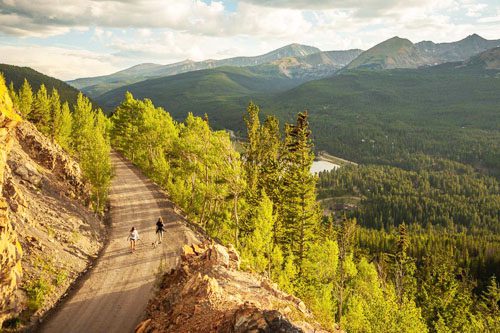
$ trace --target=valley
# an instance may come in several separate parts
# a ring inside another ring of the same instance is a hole
[[[108,75],[62,81],[25,67],[0,65],[6,84],[0,79],[0,223],[0,253],[2,257],[2,328],[9,332],[30,328],[39,331],[231,332],[262,331],[355,333],[360,332],[388,332],[393,333],[496,332],[500,327],[499,291],[500,239],[500,41],[473,34],[454,42],[413,41],[395,36],[363,50],[353,49],[326,51],[296,42],[260,55],[178,62],[168,64],[142,63]],[[165,221],[165,242],[156,244],[154,222],[160,215]],[[138,228],[137,250],[128,250],[131,226]],[[48,312],[69,289],[76,288],[47,316]],[[84,280],[73,284],[86,271]]]

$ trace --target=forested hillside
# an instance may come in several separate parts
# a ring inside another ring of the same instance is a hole
[[[3,73],[5,80],[8,85],[12,83],[14,90],[19,90],[25,80],[28,81],[34,90],[38,90],[43,83],[49,91],[55,88],[58,92],[62,102],[67,102],[72,105],[76,102],[79,91],[65,82],[38,72],[28,67],[21,67],[4,64],[0,64],[0,72]]]
[[[322,173],[319,178],[318,189],[323,207],[339,218],[344,214],[357,220],[362,227],[359,236],[360,245],[371,253],[387,252],[390,248],[389,244],[394,241],[394,231],[402,224],[406,224],[412,239],[410,243],[410,252],[420,262],[433,253],[447,254],[470,277],[477,281],[479,290],[483,290],[492,275],[500,276],[500,229],[500,186],[497,179],[482,175],[469,166],[454,162],[422,155],[418,155],[413,158],[412,168],[403,168],[373,165],[347,166],[332,172]]]
[[[425,69],[415,70],[397,70],[373,72],[351,72],[333,78],[310,82],[262,103],[266,112],[277,114],[282,119],[290,119],[293,113],[305,109],[309,110],[316,146],[329,152],[359,162],[393,164],[411,154],[420,152],[489,168],[498,174],[500,162],[500,117],[498,113],[500,81],[497,71],[475,66],[465,66],[451,63]]]
[[[83,172],[83,176],[91,187],[93,207],[96,212],[102,213],[105,205],[108,190],[112,173],[109,154],[111,149],[109,136],[111,124],[109,120],[99,108],[94,108],[90,100],[81,93],[77,95],[75,102],[70,107],[70,103],[62,99],[57,88],[47,89],[44,83],[35,91],[28,80],[25,79],[17,91],[14,85],[10,85],[9,94],[15,108],[24,119],[28,120],[36,126],[38,130],[78,159]]]
[[[375,331],[380,332],[475,332],[480,331],[493,332],[499,329],[498,282],[484,270],[480,272],[488,284],[473,292],[475,277],[461,271],[465,267],[485,267],[476,260],[492,260],[488,255],[471,255],[472,261],[457,265],[444,250],[436,257],[432,251],[457,243],[441,243],[434,240],[442,234],[413,232],[413,227],[418,228],[416,220],[406,221],[411,227],[400,224],[402,218],[395,211],[408,213],[406,203],[391,205],[374,217],[374,226],[387,225],[387,232],[377,229],[375,234],[356,223],[356,216],[362,225],[372,217],[367,209],[346,217],[324,219],[316,199],[316,176],[309,174],[314,155],[307,113],[299,113],[294,123],[285,125],[283,135],[277,117],[269,116],[261,124],[257,105],[250,104],[244,119],[248,138],[242,157],[235,151],[226,132],[212,130],[207,120],[189,114],[184,122],[176,123],[169,114],[148,100],[136,100],[129,92],[113,114],[112,144],[168,191],[172,197],[186,213],[212,236],[236,246],[242,252],[242,264],[247,269],[267,276],[276,281],[282,290],[293,293],[305,300],[320,322],[327,328],[333,328],[335,322],[349,332]],[[463,205],[456,197],[472,191],[480,193],[484,198],[470,204],[463,212],[483,208],[482,203],[498,196],[498,185],[495,180],[475,174],[470,168],[451,163],[452,171],[447,171],[449,162],[442,162],[430,176],[419,178],[417,171],[411,174],[416,182],[417,198],[430,191],[427,207],[433,207],[434,202],[451,204],[448,215],[436,210],[436,221],[424,215],[420,219],[429,218],[429,225],[444,225],[442,230],[453,232],[454,209]],[[412,196],[402,179],[408,177],[404,174],[385,181],[378,178],[359,187],[363,193],[380,193],[394,181],[394,198]],[[338,191],[340,195],[354,196],[350,189],[358,188],[346,179],[333,183],[331,174],[329,179],[322,175],[320,196]],[[482,222],[477,228],[496,228],[495,205],[477,217]],[[491,251],[495,238],[478,243],[478,238],[471,238],[466,248],[472,251],[475,244],[479,244],[479,251]],[[453,187],[451,201],[438,193],[440,188]],[[471,225],[457,218],[457,224],[476,230]],[[465,174],[458,181],[447,173]],[[349,175],[350,166],[343,171]],[[422,169],[427,167],[423,158]]]
[[[250,99],[262,105],[264,114],[274,114],[282,121],[292,121],[295,113],[308,109],[316,148],[357,162],[387,164],[398,164],[410,154],[420,152],[471,164],[494,174],[500,173],[500,121],[498,112],[500,81],[497,70],[492,67],[498,53],[485,52],[483,58],[489,59],[487,64],[479,56],[465,63],[450,63],[423,69],[399,69],[383,71],[355,71],[329,78],[308,82],[285,92],[271,93],[293,84],[283,75],[254,73],[251,69],[227,68],[194,72],[155,80],[148,80],[107,93],[98,100],[107,107],[114,107],[127,90],[142,98],[151,98],[155,103],[172,111],[173,118],[180,121],[188,111],[198,116],[207,114],[214,128],[227,128],[242,132],[244,128],[241,111]]]
[[[119,104],[127,90],[141,98],[147,98],[164,107],[175,111],[172,115],[178,120],[182,120],[187,112],[193,111],[197,116],[206,113],[211,117],[212,121],[221,127],[225,124],[232,124],[241,122],[241,113],[235,112],[240,106],[248,102],[248,96],[286,90],[298,85],[302,81],[291,79],[273,68],[270,72],[262,71],[253,67],[244,68],[230,67],[223,67],[215,69],[198,71],[144,81],[113,90],[98,97],[97,100],[106,110],[111,111]],[[202,112],[200,105],[204,106]]]

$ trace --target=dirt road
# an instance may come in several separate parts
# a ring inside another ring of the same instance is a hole
[[[189,244],[196,240],[194,234],[180,222],[180,218],[173,210],[173,205],[158,188],[130,163],[113,152],[112,159],[116,173],[112,183],[110,197],[112,227],[110,231],[109,243],[95,267],[79,289],[41,328],[41,332],[80,332],[91,333],[132,332],[140,321],[148,301],[153,294],[155,281],[160,271],[168,270],[175,265],[179,257],[179,251],[183,244]],[[155,235],[155,223],[161,213],[165,221],[166,229],[163,243],[154,249],[152,245]],[[136,252],[132,254],[129,250],[126,238],[132,225],[137,228],[141,237]]]

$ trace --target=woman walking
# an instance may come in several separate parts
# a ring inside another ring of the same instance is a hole
[[[135,251],[136,247],[136,241],[139,240],[139,235],[137,229],[134,227],[132,227],[129,234],[128,238],[130,241],[130,249],[132,253]]]
[[[164,223],[162,218],[161,215],[156,223],[156,232],[157,238],[156,245],[162,243],[163,234],[165,230],[164,229]]]

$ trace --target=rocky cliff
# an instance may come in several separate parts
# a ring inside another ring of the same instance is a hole
[[[0,252],[1,267],[0,278],[0,301],[1,311],[0,322],[5,330],[16,329],[34,322],[56,303],[80,274],[87,269],[102,247],[105,228],[103,223],[87,208],[89,193],[78,165],[65,151],[38,132],[35,127],[28,122],[16,123],[14,113],[8,97],[4,97],[1,107],[2,113],[0,120]]]
[[[16,307],[16,299],[15,292],[21,276],[21,262],[22,250],[16,234],[9,218],[9,213],[7,200],[1,195],[4,185],[5,172],[8,153],[11,147],[13,139],[12,139],[15,128],[20,119],[15,113],[2,76],[0,76],[0,325],[9,316],[10,316]]]
[[[150,301],[147,312],[146,319],[137,326],[136,333],[168,332],[228,332],[325,332],[314,320],[312,315],[301,300],[277,289],[276,285],[261,277],[239,270],[239,255],[234,249],[206,242],[199,245],[184,246],[179,266],[164,276],[157,297]]]

